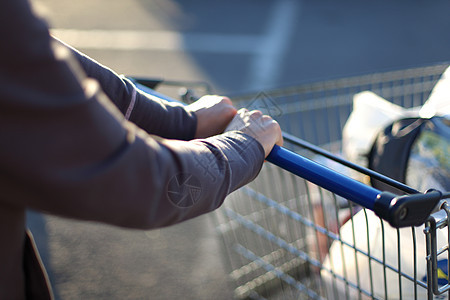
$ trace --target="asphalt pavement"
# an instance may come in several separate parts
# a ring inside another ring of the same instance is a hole
[[[434,64],[450,60],[450,17],[450,1],[380,1],[372,2],[350,1],[300,1],[288,0],[270,1],[232,0],[226,1],[120,0],[34,0],[37,10],[46,16],[54,34],[121,74],[187,81],[205,81],[212,85],[217,93],[235,95],[251,91],[255,93],[273,88],[327,79]],[[228,279],[219,237],[215,234],[212,216],[208,215],[168,228],[147,232],[123,229],[101,224],[81,222],[33,213],[29,218],[29,223],[48,269],[58,299],[231,299],[232,287]]]

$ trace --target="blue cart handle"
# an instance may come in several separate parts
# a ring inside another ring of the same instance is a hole
[[[441,192],[433,190],[428,191],[424,194],[419,194],[399,196],[388,192],[382,192],[376,189],[328,168],[282,147],[275,145],[266,160],[285,170],[290,172],[326,189],[355,203],[373,211],[380,217],[389,222],[392,226],[397,228],[411,226],[418,226],[423,224],[427,219],[439,201],[443,196]],[[136,86],[141,90],[152,95],[165,100],[175,102],[180,102],[160,93],[135,81]]]
[[[328,168],[282,147],[275,145],[266,160],[285,170],[290,172],[326,189],[355,203],[373,211],[380,217],[389,222],[392,226],[397,228],[411,226],[418,226],[423,224],[427,219],[442,197],[442,193],[435,190],[428,191],[424,194],[417,194],[400,196],[387,192],[382,192],[376,189]]]

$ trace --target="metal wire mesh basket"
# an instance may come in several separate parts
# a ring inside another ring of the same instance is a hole
[[[265,163],[257,179],[253,182],[230,195],[216,215],[220,234],[223,239],[226,262],[232,281],[236,284],[235,297],[239,299],[367,299],[430,299],[443,297],[448,289],[448,211],[446,203],[442,204],[442,210],[430,216],[425,225],[398,229],[392,227],[373,213],[325,189],[269,163]],[[422,105],[448,65],[437,65],[429,67],[382,73],[286,88],[235,98],[237,106],[259,109],[277,119],[284,131],[335,153],[340,152],[343,127],[352,110],[352,100],[355,93],[369,90],[396,104],[408,108]],[[306,150],[292,138],[284,141],[286,148],[318,161],[339,172],[349,172],[338,165],[317,154]]]

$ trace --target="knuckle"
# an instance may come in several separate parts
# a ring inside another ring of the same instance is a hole
[[[280,132],[281,132],[281,128],[277,121],[276,121],[272,119],[270,123],[269,124],[270,128],[275,131]]]
[[[274,119],[270,116],[268,115],[262,115],[262,119],[265,121],[270,121]]]
[[[223,114],[228,117],[233,117],[235,116],[237,112],[235,108],[231,106],[228,106],[224,109]]]
[[[261,117],[263,115],[261,111],[259,110],[252,110],[250,113],[251,116],[256,117]]]
[[[232,105],[232,103],[231,99],[225,96],[222,96],[221,98],[221,102],[228,105]]]

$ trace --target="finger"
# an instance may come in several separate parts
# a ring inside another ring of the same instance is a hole
[[[282,146],[283,144],[283,140],[281,128],[278,122],[271,117],[267,115],[263,115],[261,119],[265,125],[265,126],[269,132],[274,135],[275,140],[275,144]]]
[[[233,104],[230,98],[229,98],[225,96],[221,96],[221,102],[225,104],[233,106]]]
[[[237,111],[237,109],[232,105],[227,102],[229,101],[223,101],[225,102],[221,102],[216,105],[215,106],[215,110],[219,112],[222,115],[226,117],[226,119],[230,120],[236,115]]]
[[[248,113],[250,113],[250,117],[253,119],[257,119],[262,117],[263,115],[261,111],[257,110],[253,110]]]
[[[283,146],[284,142],[282,135],[280,135],[278,140],[277,140],[276,144],[281,147]]]
[[[283,146],[284,142],[282,134],[281,128],[278,123],[277,121],[273,120],[273,121],[275,124],[277,132],[278,138],[276,144],[280,146],[280,147]]]
[[[227,115],[228,117],[228,119],[232,119],[237,113],[237,109],[233,106],[231,105],[227,105],[223,110],[224,115]]]
[[[271,116],[267,115],[262,115],[261,117],[262,121],[267,122],[274,121],[276,122]]]
[[[243,120],[249,113],[248,109],[244,108],[242,108],[238,110],[237,115],[238,116],[242,118]]]
[[[244,127],[246,123],[244,119],[245,119],[245,114],[248,113],[248,110],[244,109],[240,109],[237,113],[233,118],[226,128],[225,131],[240,130]]]

